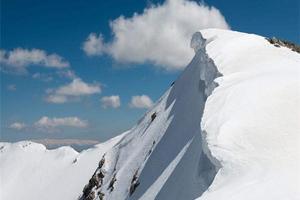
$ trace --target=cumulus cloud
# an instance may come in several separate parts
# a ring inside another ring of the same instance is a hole
[[[55,118],[50,118],[46,116],[41,117],[38,121],[34,123],[34,126],[38,128],[50,128],[65,127],[69,127],[84,128],[88,126],[88,122],[77,117],[69,117],[59,118],[53,117]]]
[[[129,105],[132,108],[150,108],[153,104],[153,100],[152,102],[151,98],[146,95],[142,95],[140,96],[132,96],[131,101]]]
[[[9,128],[20,131],[21,130],[22,130],[28,126],[24,123],[22,122],[15,122],[13,123],[9,126]]]
[[[117,108],[120,107],[121,104],[120,97],[116,95],[111,95],[113,96],[106,96],[101,98],[102,107],[105,108],[109,108],[109,107],[113,108]]]
[[[103,36],[100,34],[91,33],[83,44],[83,49],[87,55],[91,56],[96,55],[102,55],[105,50],[105,46],[103,42]]]
[[[229,25],[226,23],[225,19],[218,9],[197,2],[185,0],[169,0],[159,5],[153,5],[145,9],[142,14],[134,13],[133,17],[127,18],[121,16],[109,23],[113,34],[113,40],[104,44],[102,34],[91,33],[83,44],[83,49],[87,55],[100,55],[104,53],[111,55],[116,60],[120,62],[128,62],[139,63],[150,62],[158,66],[163,67],[168,70],[179,69],[187,65],[194,53],[189,45],[193,33],[200,29],[213,28],[229,29]]]
[[[90,84],[86,83],[79,78],[76,78],[72,80],[72,82],[66,85],[61,86],[54,90],[51,90],[51,89],[47,91],[48,95],[45,100],[51,103],[64,103],[68,101],[73,99],[75,97],[87,96],[99,93],[101,93],[101,89],[100,85],[96,83],[92,84]]]
[[[48,54],[46,51],[38,49],[29,49],[17,48],[10,51],[2,50],[0,50],[0,62],[2,70],[11,72],[20,73],[26,73],[27,71],[27,67],[33,65],[37,65],[46,67],[51,68],[59,68],[57,69],[65,68],[69,67],[69,62],[67,61],[62,57],[56,54]]]

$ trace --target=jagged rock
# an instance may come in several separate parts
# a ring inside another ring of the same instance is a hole
[[[137,173],[138,175],[138,170],[137,170],[134,175],[131,182],[130,191],[129,189],[130,196],[131,196],[139,185],[140,183],[139,184]]]
[[[83,197],[87,197],[91,191],[92,190],[92,186],[89,184],[85,185],[85,186],[83,190]]]
[[[93,185],[91,186],[95,186],[99,185],[99,177],[95,175],[93,175],[89,182],[89,184]]]
[[[280,47],[281,46],[286,47],[298,53],[300,53],[300,46],[291,42],[284,40],[282,40],[274,37],[272,38],[266,38],[268,41],[276,47]]]
[[[87,200],[94,200],[95,198],[95,192],[93,191],[84,199]]]
[[[101,169],[103,166],[105,162],[105,153],[99,163],[98,167]]]
[[[98,194],[98,196],[100,200],[104,200],[104,198],[105,194],[99,191]]]
[[[72,163],[75,164],[77,162],[77,158],[75,158]]]
[[[100,183],[99,185],[100,182],[98,176],[97,176],[94,174],[91,179],[90,179],[88,184],[84,187],[83,191],[84,197],[88,197],[91,193],[92,189],[96,186],[97,187],[99,187]]]
[[[148,157],[152,152],[153,148],[156,142],[154,141],[153,141],[151,149],[148,151]]]
[[[151,122],[153,122],[156,117],[156,112],[154,112],[151,116]]]
[[[114,189],[114,184],[116,181],[116,175],[115,173],[112,179],[109,184],[108,188],[110,191],[111,193]]]
[[[100,178],[98,179],[103,179],[104,177],[104,173],[101,169],[100,172],[96,175]]]

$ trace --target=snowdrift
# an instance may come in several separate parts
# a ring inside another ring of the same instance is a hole
[[[0,143],[1,199],[38,199],[123,200],[193,200],[215,200],[219,199],[234,200],[260,199],[265,200],[295,200],[300,198],[300,176],[298,170],[300,166],[300,78],[300,54],[284,46],[275,46],[263,37],[256,35],[224,30],[210,29],[197,32],[193,35],[191,46],[195,51],[195,56],[182,74],[158,101],[132,129],[120,136],[79,154],[70,148],[62,148],[50,151],[41,145],[28,142],[12,144]]]

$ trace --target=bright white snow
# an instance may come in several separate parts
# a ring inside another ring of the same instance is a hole
[[[195,51],[195,56],[180,77],[160,99],[131,130],[118,137],[79,154],[69,147],[64,147],[54,150],[46,150],[44,146],[30,142],[21,142],[13,144],[0,143],[1,199],[9,200],[20,199],[30,200],[51,199],[76,200],[79,196],[85,200],[82,190],[93,175],[104,174],[98,186],[93,186],[90,193],[94,200],[99,200],[98,193],[104,194],[104,200],[154,200],[220,200],[300,200],[300,194],[300,135],[300,54],[283,47],[274,47],[265,38],[256,35],[215,29],[207,29],[194,34],[191,44]],[[139,184],[131,195],[130,191],[135,175],[138,179]],[[104,157],[103,166],[99,167],[98,163]]]
[[[44,145],[27,141],[10,144],[11,143],[0,143],[0,200],[16,200],[20,199],[27,200],[61,200],[76,199],[80,196],[83,187],[93,172],[104,152],[110,148],[123,137],[123,134],[106,142],[98,145],[92,148],[79,153],[70,147],[63,147],[53,150],[47,150]]]
[[[222,166],[210,188],[199,200],[229,199],[234,200],[251,200],[255,199],[268,200],[300,200],[300,178],[299,174],[300,162],[300,55],[284,47],[274,47],[264,38],[256,35],[212,29],[201,31],[205,38],[214,38],[206,47],[209,56],[213,59],[218,69],[224,75],[217,80],[219,85],[207,100],[201,126],[207,132],[206,139],[210,150],[213,156],[221,162]]]

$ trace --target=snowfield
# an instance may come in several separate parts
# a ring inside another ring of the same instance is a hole
[[[53,150],[47,150],[44,145],[35,143],[28,141],[24,141],[12,144],[8,143],[0,143],[0,175],[1,179],[0,186],[0,200],[16,200],[20,199],[27,200],[58,200],[77,199],[80,195],[82,191],[82,188],[93,172],[98,161],[106,150],[110,148],[121,139],[122,135],[121,135],[104,143],[97,145],[93,148],[83,151],[80,154],[70,147],[63,147]]]
[[[201,128],[206,131],[206,141],[213,156],[221,162],[222,167],[217,174],[211,186],[199,199],[204,200],[218,199],[243,200],[251,199],[290,200],[300,199],[300,88],[300,54],[296,53],[285,47],[274,47],[264,38],[256,35],[227,31],[206,30],[201,33],[207,38],[215,38],[206,46],[207,52],[214,61],[219,71],[224,75],[216,80],[219,85],[207,100],[201,124]]]
[[[31,200],[77,200],[195,200],[300,200],[300,54],[285,47],[276,47],[261,36],[225,30],[207,29],[195,33],[190,44],[195,51],[195,56],[182,74],[158,101],[132,129],[115,138],[79,153],[66,146],[55,150],[48,150],[42,145],[28,141],[11,144],[7,143],[0,143],[0,193],[1,200],[14,200],[18,199]]]

